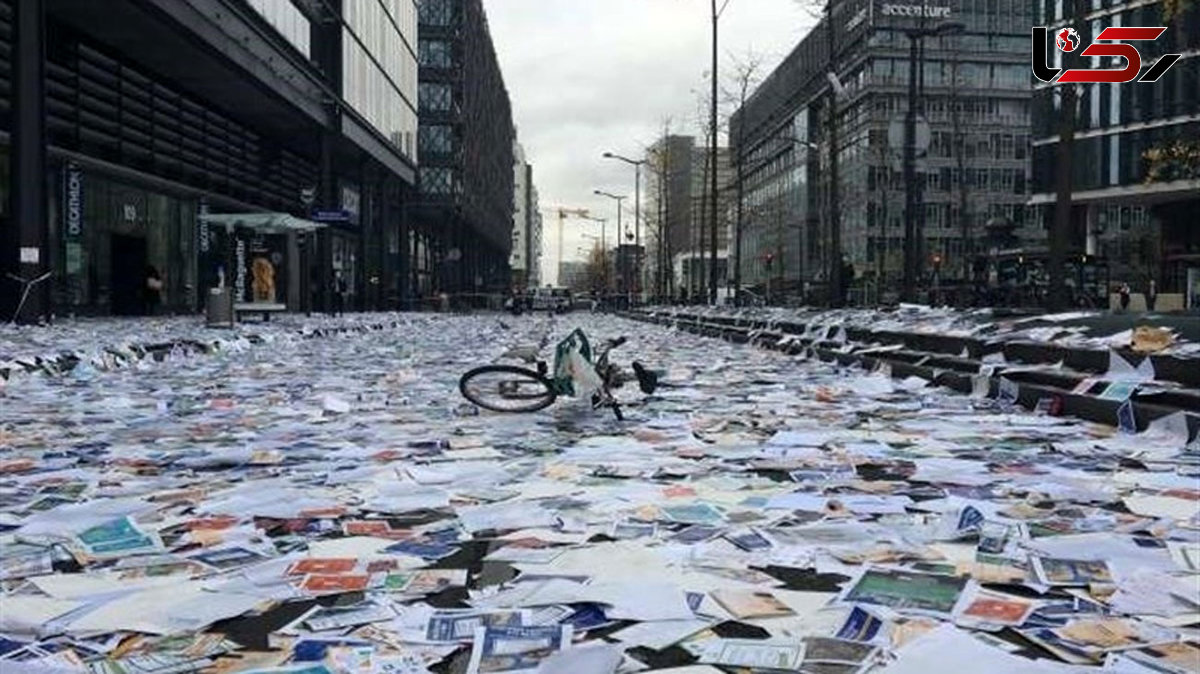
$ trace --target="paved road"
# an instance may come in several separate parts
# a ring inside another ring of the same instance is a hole
[[[60,627],[73,634],[125,630],[174,634],[230,617],[220,628],[249,650],[265,649],[267,635],[320,603],[352,603],[365,596],[388,610],[407,611],[418,601],[445,608],[482,600],[465,592],[508,581],[518,572],[590,578],[589,585],[560,580],[549,588],[562,612],[530,597],[528,583],[503,588],[494,606],[537,609],[592,639],[613,620],[722,622],[731,616],[779,638],[833,635],[849,609],[819,610],[872,559],[909,566],[900,576],[883,578],[876,591],[916,591],[914,560],[970,559],[974,543],[943,545],[965,521],[1008,508],[1051,520],[1056,544],[1072,543],[1071,531],[1114,531],[1113,514],[1092,504],[1115,504],[1134,481],[1114,482],[1118,454],[1143,448],[1129,438],[1108,438],[1089,425],[1019,412],[998,414],[993,404],[821,363],[602,315],[572,314],[551,322],[546,316],[408,316],[394,329],[307,339],[280,334],[270,343],[208,355],[184,354],[108,372],[79,367],[65,379],[19,376],[0,389],[0,521],[33,544],[4,572],[36,576],[43,591],[92,596],[102,610],[71,615]],[[557,337],[578,325],[596,340],[628,334],[631,342],[614,355],[619,364],[634,358],[664,369],[669,387],[649,399],[628,389],[627,422],[567,400],[542,413],[512,416],[477,413],[455,390],[459,374],[509,348]],[[420,620],[376,622],[378,643],[401,641],[431,664],[454,654],[460,673],[466,651],[456,643],[431,648]],[[935,563],[921,569],[938,575],[938,610],[948,611],[968,581]],[[633,649],[655,668],[692,662],[685,650],[649,654]],[[1049,494],[1067,509],[1030,512],[1025,493]],[[78,552],[74,562],[37,543],[57,539]],[[916,502],[931,499],[940,515],[912,512]],[[165,564],[157,554],[188,556],[190,564]],[[1164,547],[1143,553],[1170,561]],[[125,567],[118,575],[107,571],[118,558]]]

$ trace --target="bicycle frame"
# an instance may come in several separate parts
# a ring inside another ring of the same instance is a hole
[[[607,397],[612,398],[607,389],[613,384],[613,371],[609,363],[609,355],[614,346],[611,340],[607,340],[596,349],[593,369],[603,382],[602,391]],[[547,361],[539,360],[537,364],[537,371],[544,376],[549,367]],[[552,377],[546,379],[551,382],[553,389],[557,395],[571,397],[567,392],[559,389]]]

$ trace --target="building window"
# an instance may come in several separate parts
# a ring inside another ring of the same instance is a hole
[[[446,125],[421,125],[419,131],[418,150],[423,156],[447,154],[455,152],[456,146],[453,127]]]
[[[454,22],[455,16],[455,3],[451,0],[421,0],[420,5],[420,23],[433,26],[449,26]]]
[[[447,196],[457,193],[457,182],[451,169],[439,167],[425,167],[420,170],[420,188],[423,193],[431,195]]]
[[[249,0],[251,6],[289,42],[307,57],[310,56],[310,22],[302,12],[289,0]]]
[[[419,60],[421,66],[435,68],[450,68],[453,64],[453,53],[451,43],[443,40],[429,40],[421,39],[419,43]]]
[[[344,96],[353,109],[402,152],[411,156],[404,144],[405,135],[417,128],[417,59],[411,45],[416,34],[415,9],[411,0],[370,1],[344,2],[343,66]]]
[[[419,84],[419,108],[424,111],[451,111],[453,99],[451,85],[442,83],[431,83],[427,82]]]

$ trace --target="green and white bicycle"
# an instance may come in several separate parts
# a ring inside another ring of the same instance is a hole
[[[556,347],[553,369],[533,352],[524,354],[523,360],[534,365],[534,369],[512,365],[493,364],[472,369],[462,376],[459,383],[460,392],[469,401],[481,408],[502,413],[525,413],[539,411],[553,404],[559,396],[575,397],[578,393],[576,381],[592,379],[596,384],[591,400],[593,408],[609,407],[619,421],[623,419],[619,403],[611,391],[620,388],[629,378],[618,366],[609,362],[609,352],[628,341],[625,337],[607,340],[594,351],[582,330],[576,329]],[[641,391],[649,396],[657,388],[657,375],[634,361],[632,367]],[[593,372],[577,372],[579,367],[589,367]]]

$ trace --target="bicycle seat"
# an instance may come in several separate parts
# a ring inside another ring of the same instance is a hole
[[[656,373],[646,369],[641,363],[634,361],[632,367],[638,380],[640,389],[644,394],[649,395],[653,394],[657,388],[658,382],[658,376]]]

